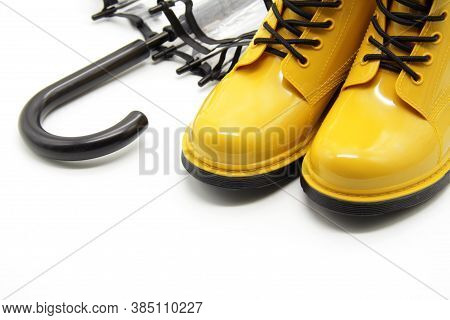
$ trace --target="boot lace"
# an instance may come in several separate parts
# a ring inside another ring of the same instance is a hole
[[[278,22],[278,26],[277,31],[266,22],[262,26],[271,34],[272,38],[255,38],[254,43],[257,44],[280,45],[284,46],[287,50],[303,64],[307,63],[308,59],[298,51],[294,45],[300,45],[317,47],[321,45],[321,41],[318,39],[300,39],[303,32],[297,28],[301,27],[310,28],[319,28],[328,29],[332,27],[333,23],[330,19],[323,22],[313,22],[312,20],[315,15],[305,11],[304,8],[337,8],[341,6],[342,2],[341,0],[326,2],[318,0],[283,0],[283,12],[279,11],[275,3],[272,4],[272,10]],[[287,8],[306,20],[294,19],[283,19],[283,13]],[[286,57],[287,53],[269,46],[265,51],[274,54],[283,58]],[[295,38],[287,39],[281,36],[279,32],[282,27],[287,30],[295,36]]]
[[[369,37],[369,42],[380,50],[382,54],[368,54],[364,56],[363,61],[370,61],[379,60],[381,68],[387,69],[399,73],[403,70],[417,82],[421,81],[421,75],[414,71],[407,63],[426,63],[432,60],[430,55],[418,56],[411,55],[416,43],[436,42],[440,40],[440,35],[436,34],[429,36],[392,36],[386,33],[380,25],[376,16],[372,16],[371,22],[379,35],[384,39],[382,44],[372,36]],[[378,8],[387,17],[387,22],[391,21],[406,26],[420,30],[424,27],[425,23],[445,20],[447,14],[445,12],[438,16],[429,14],[433,0],[426,1],[426,5],[420,4],[413,0],[392,0],[391,3],[395,1],[417,12],[417,13],[394,12],[389,10],[382,2],[382,0],[376,0]],[[395,54],[388,46],[391,44],[407,54],[402,56]]]

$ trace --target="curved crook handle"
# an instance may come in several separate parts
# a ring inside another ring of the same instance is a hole
[[[63,137],[50,134],[42,128],[42,122],[46,116],[57,108],[74,99],[84,94],[90,90],[111,79],[115,76],[148,58],[151,50],[148,42],[137,40],[87,67],[47,87],[33,97],[26,105],[20,117],[19,124],[21,135],[33,151],[42,156],[53,160],[74,161],[93,159],[112,153],[126,146],[138,137],[141,132],[147,128],[148,121],[144,114],[136,111],[131,113],[124,119],[114,126],[99,133],[80,137]]]

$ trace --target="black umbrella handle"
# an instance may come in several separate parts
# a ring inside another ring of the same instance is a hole
[[[42,122],[49,113],[115,77],[122,72],[147,59],[150,55],[151,49],[158,46],[167,41],[168,35],[163,33],[146,41],[138,40],[124,47],[83,69],[47,87],[33,97],[27,104],[21,114],[19,124],[21,135],[33,151],[41,156],[55,160],[70,161],[86,160],[100,157],[114,152],[126,146],[138,137],[141,132],[147,128],[148,121],[145,115],[140,112],[134,111],[116,125],[99,133],[78,137],[62,137],[51,134],[43,129]]]

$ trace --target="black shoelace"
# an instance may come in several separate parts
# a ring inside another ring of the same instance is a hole
[[[266,21],[264,24],[264,28],[271,34],[272,38],[255,38],[254,44],[282,45],[295,57],[304,65],[308,62],[307,58],[298,51],[293,45],[303,45],[316,47],[321,45],[321,41],[317,39],[300,39],[302,32],[298,27],[320,28],[327,29],[332,27],[333,21],[329,20],[322,22],[312,22],[314,15],[301,9],[306,7],[315,8],[337,8],[341,6],[342,1],[338,0],[330,2],[325,2],[318,0],[283,0],[283,11],[288,9],[306,20],[294,19],[285,20],[282,16],[284,14],[278,10],[277,6],[273,2],[272,9],[274,14],[278,22],[278,30],[276,30],[270,26]],[[266,50],[268,52],[283,58],[288,54],[284,52],[268,46]],[[291,39],[286,39],[280,35],[278,31],[281,27],[287,30],[296,37]]]
[[[421,80],[421,76],[412,69],[407,63],[428,63],[431,59],[431,55],[417,56],[411,55],[416,43],[437,42],[441,37],[437,34],[430,36],[392,36],[386,33],[380,25],[376,16],[372,16],[371,22],[378,33],[384,39],[382,44],[370,35],[369,42],[380,50],[382,54],[369,54],[364,57],[364,61],[380,60],[380,67],[399,73],[403,70],[417,82]],[[429,0],[426,5],[420,4],[413,0],[392,0],[410,8],[419,13],[392,12],[383,4],[381,0],[377,0],[378,9],[386,16],[388,21],[398,23],[402,25],[421,30],[427,22],[443,21],[446,17],[446,12],[438,16],[429,14],[433,1]],[[393,51],[388,48],[390,44],[405,52],[407,55],[402,56],[396,55]]]

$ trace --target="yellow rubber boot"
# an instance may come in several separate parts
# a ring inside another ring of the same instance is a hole
[[[326,0],[322,1],[290,0],[276,0],[249,47],[231,73],[226,76],[211,93],[204,103],[192,125],[187,129],[183,142],[183,164],[190,173],[203,182],[230,189],[261,188],[299,175],[299,166],[321,121],[322,115],[347,76],[375,8],[375,3],[358,0]]]
[[[449,183],[450,109],[450,26],[450,2],[442,0],[426,1],[411,0],[403,1],[377,1],[377,8],[368,32],[342,91],[320,129],[304,161],[302,171],[302,185],[308,196],[321,205],[336,212],[354,215],[372,215],[388,213],[415,206],[429,199]]]

